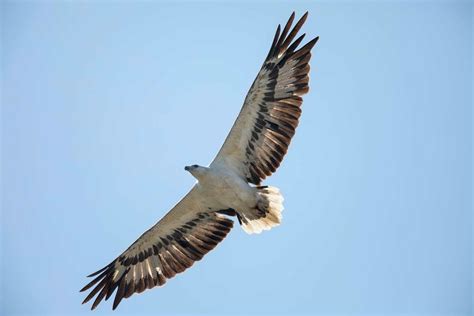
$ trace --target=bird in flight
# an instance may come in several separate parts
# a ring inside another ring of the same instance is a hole
[[[294,11],[283,29],[278,26],[268,54],[246,97],[242,108],[222,147],[209,167],[194,165],[184,167],[197,179],[196,186],[160,220],[140,237],[111,263],[89,276],[95,278],[80,291],[92,290],[84,300],[83,304],[95,297],[91,310],[95,309],[103,299],[108,300],[116,290],[113,306],[114,310],[124,298],[164,284],[169,279],[190,267],[223,240],[232,228],[234,221],[230,219],[236,217],[243,230],[250,234],[262,232],[280,224],[283,198],[278,188],[261,185],[262,180],[276,171],[287,151],[301,115],[302,96],[308,92],[311,50],[320,37],[315,38],[299,49],[305,33],[294,40],[307,17],[307,11],[292,28],[295,16]]]

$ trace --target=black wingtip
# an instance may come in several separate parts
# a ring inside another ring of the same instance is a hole
[[[319,38],[319,36],[317,36],[314,38],[302,47],[300,50],[304,51],[305,50],[311,50],[316,43],[318,42]]]
[[[281,26],[279,23],[275,33],[272,43],[272,44],[265,60],[268,60],[274,53],[276,49],[277,45],[277,43],[279,40],[281,30]]]
[[[279,52],[284,52],[290,45],[305,22],[308,14],[307,15],[307,11],[297,22],[291,31],[286,38],[279,41]],[[287,26],[289,26],[288,23]]]
[[[112,310],[115,310],[118,306],[120,302],[120,300],[116,305],[115,301],[112,307]]]
[[[110,266],[110,264],[97,271],[87,276],[88,277],[92,277],[97,275],[101,273],[105,270]]]
[[[298,22],[299,23],[301,22],[302,25],[306,20],[308,16],[308,15],[309,14],[307,10],[302,16]]]
[[[307,43],[301,48],[297,51],[293,57],[296,58],[303,54],[304,54],[312,49],[315,45],[319,39],[319,36],[316,37]]]
[[[295,40],[290,46],[289,48],[288,46],[287,52],[290,54],[294,52],[294,51],[302,41],[306,35],[306,33],[303,33],[300,37]]]
[[[291,14],[289,19],[292,20],[294,19],[295,15],[295,11],[293,11],[292,14]]]
[[[280,47],[283,42],[286,38],[290,30],[294,20],[295,16],[295,12],[293,12],[289,18],[287,22],[284,27],[283,31],[282,31],[279,39],[277,44],[275,45],[278,47]]]

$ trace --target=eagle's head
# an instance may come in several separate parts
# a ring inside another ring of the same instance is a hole
[[[184,170],[191,172],[194,170],[198,169],[200,166],[196,164],[190,166],[186,166],[185,165]]]
[[[184,169],[192,174],[193,176],[194,177],[199,180],[199,179],[203,177],[208,169],[208,168],[195,164],[190,166],[185,166]]]

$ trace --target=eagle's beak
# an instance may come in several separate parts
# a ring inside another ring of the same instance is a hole
[[[190,166],[185,166],[184,169],[185,171],[189,171],[190,170]]]

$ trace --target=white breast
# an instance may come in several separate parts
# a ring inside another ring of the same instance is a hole
[[[221,209],[226,209],[231,208],[235,210],[253,208],[257,203],[257,196],[256,189],[252,187],[245,181],[231,171],[227,169],[213,168],[209,168],[205,177],[199,179],[199,186],[205,196],[207,196],[214,208]]]

